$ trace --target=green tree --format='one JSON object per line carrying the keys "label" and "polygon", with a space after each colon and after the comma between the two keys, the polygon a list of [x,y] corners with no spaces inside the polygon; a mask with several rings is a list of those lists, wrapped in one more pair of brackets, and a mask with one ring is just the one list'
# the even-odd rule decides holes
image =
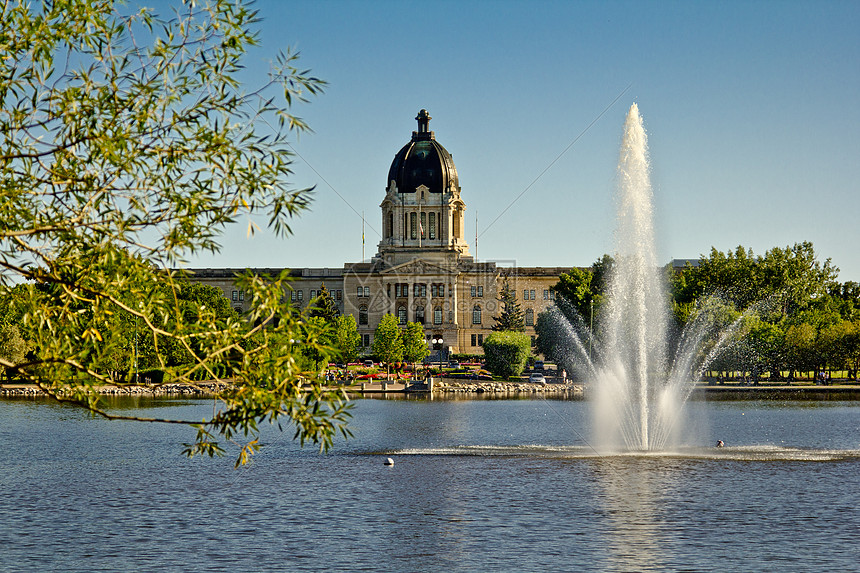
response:
{"label": "green tree", "polygon": [[536,337],[536,350],[546,358],[551,361],[555,361],[559,358],[563,351],[561,347],[563,339],[560,333],[557,319],[551,311],[548,310],[538,313],[535,325]]}
{"label": "green tree", "polygon": [[750,350],[748,352],[753,369],[760,373],[769,372],[771,381],[780,379],[780,373],[785,362],[785,334],[779,325],[763,321],[755,314],[751,319],[749,327],[743,345]]}
{"label": "green tree", "polygon": [[529,336],[520,332],[506,331],[492,332],[484,341],[485,362],[487,369],[495,375],[507,378],[519,377],[522,373],[528,359],[531,355],[530,342]]}
{"label": "green tree", "polygon": [[523,332],[525,329],[524,317],[523,312],[516,298],[516,292],[512,289],[506,280],[499,295],[499,299],[502,304],[502,310],[499,316],[493,318],[497,323],[490,328],[495,331],[504,331]]}
{"label": "green tree", "polygon": [[846,320],[852,321],[860,318],[860,283],[852,281],[848,281],[844,283],[834,283],[828,290],[828,294],[833,300],[839,311],[841,316]]}
{"label": "green tree", "polygon": [[860,370],[860,319],[852,322],[850,328],[846,333],[843,343],[845,346],[845,352],[849,369],[849,378],[856,379]]}
{"label": "green tree", "polygon": [[[18,328],[16,325],[0,324],[0,360],[4,365],[9,363],[16,364],[22,362],[25,358],[28,351],[28,347],[26,342],[22,337]],[[6,368],[0,365],[0,375],[5,373]]]}
{"label": "green tree", "polygon": [[398,321],[394,315],[385,314],[375,330],[371,347],[373,355],[386,364],[402,360],[404,351],[403,341]]}
{"label": "green tree", "polygon": [[558,282],[550,288],[556,295],[556,299],[566,301],[558,306],[571,319],[569,304],[585,324],[593,325],[593,318],[600,315],[600,311],[605,301],[610,275],[614,266],[614,259],[608,255],[604,255],[588,268],[572,268],[569,272],[560,274]]}
{"label": "green tree", "polygon": [[[13,282],[28,283],[17,303],[21,319],[17,325],[34,350],[26,363],[0,358],[2,366],[35,383],[55,399],[79,404],[104,417],[122,418],[101,408],[95,386],[117,383],[100,365],[108,355],[125,356],[125,370],[133,366],[126,329],[113,329],[117,315],[136,325],[138,339],[154,346],[158,362],[175,380],[191,383],[202,374],[214,378],[224,367],[233,372],[235,387],[219,396],[223,404],[209,420],[175,420],[196,427],[197,437],[186,449],[187,454],[222,454],[223,443],[244,434],[237,460],[242,464],[258,447],[257,422],[285,418],[295,426],[297,439],[328,447],[337,433],[346,434],[348,412],[344,393],[326,392],[321,380],[301,380],[296,363],[297,341],[308,348],[321,340],[283,300],[289,277],[242,276],[236,281],[253,302],[245,320],[220,321],[216,312],[200,307],[195,321],[188,321],[177,293],[183,272],[169,269],[182,266],[190,254],[218,251],[224,227],[247,216],[249,234],[256,228],[251,216],[262,216],[275,236],[289,235],[291,218],[309,206],[311,190],[292,187],[290,138],[307,127],[290,107],[321,91],[324,83],[298,68],[295,53],[279,54],[266,83],[246,89],[239,80],[246,51],[258,43],[257,14],[241,0],[217,0],[188,4],[163,16],[145,8],[134,12],[111,1],[59,0],[39,4],[7,3],[0,6],[0,94],[0,221],[0,266],[4,270],[0,298],[6,298]],[[190,355],[191,363],[170,366],[158,349],[169,339]]]}
{"label": "green tree", "polygon": [[590,319],[592,307],[595,298],[595,294],[592,288],[592,283],[594,276],[590,269],[573,268],[569,272],[560,274],[558,282],[550,288],[556,293],[556,297],[563,297],[577,312],[586,321]]}
{"label": "green tree", "polygon": [[402,333],[403,345],[403,358],[407,361],[413,363],[423,361],[425,357],[429,354],[429,351],[424,333],[424,329],[422,325],[416,322],[408,322]]}
{"label": "green tree", "polygon": [[712,248],[710,255],[701,257],[697,266],[688,266],[672,277],[672,293],[674,301],[679,304],[690,303],[706,295],[717,294],[726,300],[731,301],[737,309],[745,309],[754,304],[769,301],[776,314],[769,321],[774,322],[803,309],[834,286],[837,272],[828,259],[823,263],[818,262],[812,243],[802,242],[790,247],[770,249],[762,256],[756,256],[752,250],[740,246],[733,252],[724,253]]}
{"label": "green tree", "polygon": [[840,370],[849,368],[850,354],[850,342],[853,331],[853,325],[850,321],[840,320],[825,326],[819,331],[816,346],[823,359],[823,364],[825,368],[832,370]]}
{"label": "green tree", "polygon": [[301,348],[301,352],[310,362],[312,369],[316,372],[322,371],[328,363],[330,359],[336,352],[334,345],[334,332],[330,326],[323,317],[317,316],[310,316],[302,324],[304,329],[302,340],[307,341],[312,340],[316,342],[315,344],[303,344]]}
{"label": "green tree", "polygon": [[762,279],[768,294],[774,293],[781,306],[782,315],[787,316],[810,305],[813,301],[825,293],[835,282],[839,270],[831,265],[830,259],[826,259],[823,264],[819,262],[811,242],[801,242],[790,247],[770,249],[760,262]]}
{"label": "green tree", "polygon": [[799,323],[801,324],[790,325],[785,332],[786,356],[788,365],[793,374],[794,371],[813,371],[817,365],[816,352],[815,354],[816,331],[814,327],[807,323]]}
{"label": "green tree", "polygon": [[336,316],[335,323],[334,344],[337,354],[342,361],[347,362],[353,361],[357,358],[359,349],[361,342],[361,337],[358,332],[355,317],[351,314]]}
{"label": "green tree", "polygon": [[311,300],[309,315],[313,317],[320,317],[329,323],[333,323],[340,313],[336,302],[330,293],[323,283],[318,295],[312,302]]}

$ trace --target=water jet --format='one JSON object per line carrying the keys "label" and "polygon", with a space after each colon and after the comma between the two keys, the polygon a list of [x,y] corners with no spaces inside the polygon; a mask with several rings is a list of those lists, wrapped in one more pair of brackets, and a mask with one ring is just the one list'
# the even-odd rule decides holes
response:
{"label": "water jet", "polygon": [[658,451],[676,445],[684,404],[706,366],[728,343],[737,323],[708,341],[711,349],[706,352],[703,344],[712,332],[707,313],[703,312],[690,322],[681,334],[676,348],[669,350],[670,311],[662,267],[657,260],[653,220],[653,205],[647,137],[638,107],[634,102],[626,116],[617,169],[614,263],[609,277],[606,302],[597,327],[598,333],[574,312],[552,311],[553,321],[561,332],[565,351],[571,354],[590,388],[594,423],[593,445],[601,450]]}

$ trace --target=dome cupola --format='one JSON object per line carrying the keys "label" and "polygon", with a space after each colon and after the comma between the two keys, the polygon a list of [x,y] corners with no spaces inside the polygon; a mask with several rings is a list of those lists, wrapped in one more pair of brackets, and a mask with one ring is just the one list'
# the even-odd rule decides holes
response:
{"label": "dome cupola", "polygon": [[418,123],[418,131],[413,131],[411,140],[395,156],[390,167],[386,188],[390,188],[391,184],[395,185],[398,193],[415,193],[419,186],[424,186],[432,193],[459,191],[458,175],[451,154],[436,140],[433,132],[429,130],[430,114],[423,108],[415,118]]}
{"label": "dome cupola", "polygon": [[461,197],[458,177],[451,154],[435,140],[433,132],[429,130],[430,115],[423,108],[417,115],[418,130],[413,132],[411,141],[398,151],[390,167],[383,200],[380,206],[382,214],[382,234],[377,259],[389,268],[419,258],[425,261],[448,265],[469,256],[464,234],[464,214],[466,207]]}

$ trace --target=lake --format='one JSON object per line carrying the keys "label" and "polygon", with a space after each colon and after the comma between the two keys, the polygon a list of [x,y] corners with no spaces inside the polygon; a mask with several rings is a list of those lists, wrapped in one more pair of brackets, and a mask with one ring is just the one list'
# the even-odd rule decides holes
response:
{"label": "lake", "polygon": [[[299,449],[290,431],[265,430],[264,447],[248,468],[233,469],[233,458],[189,460],[181,456],[182,442],[193,440],[193,431],[182,427],[92,419],[79,410],[39,400],[0,400],[0,440],[4,453],[0,466],[0,571],[745,571],[858,571],[860,548],[860,402],[690,402],[685,445],[670,453],[599,455],[589,446],[589,403],[575,400],[457,400],[357,399],[351,428],[356,436],[323,456],[312,448]],[[213,401],[133,398],[110,401],[114,408],[147,415],[201,418],[212,412]],[[720,438],[726,448],[710,447]]]}

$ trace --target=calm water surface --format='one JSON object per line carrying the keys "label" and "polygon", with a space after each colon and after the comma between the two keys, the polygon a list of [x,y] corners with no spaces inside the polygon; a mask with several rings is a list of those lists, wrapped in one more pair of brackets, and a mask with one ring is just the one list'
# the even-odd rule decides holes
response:
{"label": "calm water surface", "polygon": [[[588,446],[588,403],[577,401],[513,400],[420,401],[416,400],[357,400],[352,427],[356,436],[327,455],[296,447],[289,432],[265,431],[265,447],[250,467],[234,471],[231,459],[187,459],[181,456],[182,443],[194,437],[187,428],[90,419],[78,410],[38,401],[0,399],[0,541],[0,571],[811,571],[860,571],[860,402],[691,402],[685,445],[663,455],[598,455]],[[130,400],[113,402],[114,406],[147,415],[201,418],[213,409],[209,401]],[[719,450],[706,446],[722,438],[729,447]],[[382,465],[386,456],[396,459],[393,468]]]}

